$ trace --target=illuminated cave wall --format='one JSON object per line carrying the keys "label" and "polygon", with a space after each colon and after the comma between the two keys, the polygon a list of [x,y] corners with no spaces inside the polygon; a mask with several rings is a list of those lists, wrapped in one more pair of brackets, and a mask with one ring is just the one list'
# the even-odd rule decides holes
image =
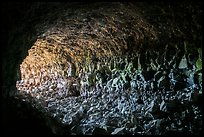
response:
{"label": "illuminated cave wall", "polygon": [[[66,9],[64,13],[57,10],[52,13],[58,15],[56,19],[51,24],[47,22],[46,18],[52,17],[52,14],[48,15],[44,20],[43,25],[40,24],[36,26],[37,31],[39,32],[37,38],[32,47],[28,51],[28,56],[25,58],[20,66],[22,80],[16,83],[20,86],[19,90],[27,90],[43,84],[48,84],[48,81],[56,81],[60,78],[65,88],[67,85],[71,86],[69,79],[73,79],[77,89],[82,92],[84,86],[95,86],[96,82],[102,81],[102,83],[106,82],[111,79],[115,78],[116,76],[108,74],[119,73],[116,75],[124,75],[122,79],[123,83],[131,83],[124,77],[132,77],[132,73],[137,70],[142,72],[146,81],[151,80],[153,75],[158,71],[169,73],[170,69],[183,69],[187,68],[192,69],[196,69],[196,61],[202,56],[196,48],[193,48],[192,41],[188,41],[187,33],[183,33],[184,28],[179,28],[179,25],[175,22],[170,22],[175,25],[170,26],[164,22],[151,24],[152,20],[148,18],[144,18],[148,13],[148,10],[143,11],[139,8],[132,8],[135,6],[126,4],[114,3],[112,6],[116,8],[108,8],[104,11],[102,7],[90,9],[83,7],[82,12],[77,10]],[[196,42],[199,44],[200,37],[198,37]],[[147,12],[145,15],[142,14],[142,12]],[[158,16],[158,20],[162,17]]]}
{"label": "illuminated cave wall", "polygon": [[[150,46],[147,44],[157,40],[157,35],[155,31],[151,26],[149,29],[149,24],[138,15],[131,15],[134,13],[126,14],[122,11],[111,11],[111,10],[107,13],[103,13],[99,10],[93,10],[94,12],[90,14],[90,11],[83,13],[76,13],[76,16],[65,16],[66,12],[60,14],[59,19],[55,21],[55,25],[49,26],[46,31],[39,35],[35,43],[28,51],[28,56],[25,58],[20,66],[21,76],[22,80],[17,82],[18,90],[29,91],[33,90],[42,85],[54,82],[61,80],[61,86],[65,87],[69,87],[74,84],[78,90],[82,91],[86,84],[88,87],[96,85],[96,81],[100,81],[99,75],[103,75],[107,72],[110,73],[115,70],[123,69],[118,62],[123,57],[123,62],[127,56],[136,61],[134,67],[139,65],[139,69],[141,69],[140,60],[140,53],[143,45]],[[103,83],[110,79],[110,78],[102,78]],[[72,77],[76,81],[71,83],[70,82]],[[63,88],[66,93],[68,89]],[[119,27],[124,26],[122,29]]]}
{"label": "illuminated cave wall", "polygon": [[[98,4],[92,4],[93,8],[89,8],[84,4],[73,4],[76,6],[75,10],[68,8],[70,4],[66,4],[60,8],[58,7],[59,3],[49,3],[45,11],[46,16],[40,16],[37,10],[34,13],[39,16],[38,21],[42,23],[36,23],[35,19],[35,14],[32,13],[33,18],[30,18],[27,24],[27,28],[32,22],[34,24],[31,29],[34,33],[26,31],[22,28],[22,33],[15,32],[14,34],[17,35],[15,39],[15,43],[11,43],[12,37],[9,44],[13,46],[19,57],[14,61],[18,64],[8,65],[9,70],[6,73],[7,67],[3,66],[5,82],[3,88],[7,96],[8,87],[13,89],[12,83],[14,84],[16,80],[9,82],[8,78],[13,77],[17,72],[10,73],[11,70],[17,68],[22,62],[21,69],[23,71],[23,57],[26,63],[32,65],[25,60],[34,60],[39,56],[44,56],[48,50],[48,57],[38,59],[44,59],[46,65],[50,64],[52,68],[50,71],[55,70],[59,75],[63,75],[66,77],[69,75],[78,77],[80,73],[93,69],[92,67],[97,67],[97,63],[102,69],[105,64],[111,67],[110,59],[107,59],[115,56],[120,57],[128,55],[132,57],[130,53],[135,52],[137,57],[133,60],[135,69],[138,69],[138,63],[141,64],[143,70],[147,69],[149,65],[153,66],[156,62],[156,66],[160,66],[163,57],[157,56],[165,50],[166,60],[170,61],[178,50],[181,50],[177,55],[176,66],[177,68],[185,52],[188,55],[184,56],[189,59],[189,68],[193,66],[198,58],[198,53],[196,48],[200,47],[201,37],[196,37],[190,33],[195,31],[200,36],[200,24],[196,25],[193,30],[189,29],[191,23],[187,24],[189,18],[187,15],[183,20],[173,15],[173,16],[167,13],[171,11],[170,7],[165,9],[164,14],[159,14],[160,10],[158,6],[155,10],[140,8],[146,4],[138,3],[136,5],[137,8],[134,8],[135,4],[129,4],[112,3],[112,6],[108,6],[104,3]],[[34,52],[39,51],[40,52],[39,44],[29,51],[33,53],[26,53],[28,49],[39,42],[48,47],[43,54],[32,57]],[[41,61],[36,61],[39,67],[36,71],[40,71],[43,67],[45,71],[50,70],[40,64]],[[45,3],[37,3],[36,8],[42,10]],[[175,21],[175,17],[180,21],[185,23],[186,25],[183,27]],[[6,54],[5,58],[12,60],[13,55]],[[181,11],[183,7],[175,7],[175,12]],[[200,21],[197,15],[192,21]],[[187,14],[191,10],[194,12],[191,8],[185,9]],[[167,18],[172,19],[170,26],[168,22]],[[112,64],[117,64],[113,58],[111,59]],[[157,52],[152,52],[151,49],[157,49]],[[152,62],[146,55],[151,56],[152,58]],[[14,45],[22,45],[19,49]],[[22,78],[24,79],[25,73],[22,72]],[[27,40],[21,42],[22,37]],[[155,15],[149,16],[152,11]],[[185,43],[187,43],[187,49],[185,49]],[[62,51],[57,51],[54,47],[61,50]],[[31,8],[30,11],[32,12],[35,8]],[[63,56],[61,61],[57,60]],[[50,13],[47,11],[54,9]],[[201,14],[198,10],[196,14]],[[186,42],[182,41],[186,37]],[[139,55],[139,53],[144,53],[146,54]],[[30,71],[27,67],[26,72]],[[58,12],[63,10],[67,12],[60,12]],[[167,41],[171,41],[173,43],[168,43]],[[53,54],[53,52],[58,52],[57,54]],[[4,60],[2,61],[6,63],[8,61]],[[40,76],[39,72],[36,76]],[[42,76],[38,78],[42,80]],[[25,57],[29,54],[30,57]],[[49,56],[53,59],[48,59]],[[179,42],[177,45],[177,39]]]}

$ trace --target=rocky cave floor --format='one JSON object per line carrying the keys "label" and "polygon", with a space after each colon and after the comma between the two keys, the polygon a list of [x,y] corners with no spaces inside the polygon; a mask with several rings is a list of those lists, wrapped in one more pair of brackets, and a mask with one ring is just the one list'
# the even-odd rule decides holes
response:
{"label": "rocky cave floor", "polygon": [[[181,69],[161,70],[154,72],[152,78],[148,75],[144,77],[145,73],[139,70],[131,71],[132,69],[130,63],[121,60],[121,63],[125,63],[125,69],[119,70],[113,69],[112,73],[106,74],[105,72],[102,76],[98,78],[96,84],[91,86],[88,83],[81,87],[80,96],[71,96],[67,95],[67,89],[64,89],[64,84],[66,80],[61,78],[54,79],[50,79],[46,82],[38,86],[26,87],[23,81],[17,81],[17,88],[21,89],[18,94],[21,99],[26,102],[32,102],[33,107],[40,109],[45,113],[49,114],[67,128],[63,133],[66,134],[119,134],[144,135],[161,135],[173,133],[191,135],[200,135],[202,131],[202,110],[201,95],[202,86],[194,83],[194,75],[197,70]],[[106,77],[107,82],[102,82],[103,76],[107,75],[110,75]]]}
{"label": "rocky cave floor", "polygon": [[[48,113],[62,122],[62,124],[71,125],[71,134],[96,134],[100,131],[101,134],[122,134],[155,135],[159,135],[166,134],[169,132],[177,132],[183,134],[193,134],[197,135],[201,134],[202,130],[202,115],[201,104],[196,104],[192,102],[192,88],[186,88],[176,92],[174,91],[166,91],[164,90],[159,92],[147,91],[139,92],[135,90],[124,90],[119,88],[115,90],[108,86],[102,86],[101,88],[90,91],[87,96],[71,97],[63,98],[59,97],[61,95],[49,96],[40,96],[41,91],[31,94],[37,96],[36,102],[39,102],[38,99],[42,99],[48,98],[47,100],[40,102],[41,107]],[[27,99],[25,94],[23,97],[23,101],[30,101],[28,96]],[[49,93],[53,95],[53,92]],[[62,99],[57,99],[58,97]]]}

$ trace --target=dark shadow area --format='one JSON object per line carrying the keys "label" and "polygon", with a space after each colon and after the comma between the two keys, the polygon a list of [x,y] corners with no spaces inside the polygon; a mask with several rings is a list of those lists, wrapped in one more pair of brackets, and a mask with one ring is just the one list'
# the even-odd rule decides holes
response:
{"label": "dark shadow area", "polygon": [[[2,113],[1,130],[1,135],[10,136],[39,136],[43,135],[48,136],[54,136],[54,135],[49,127],[45,125],[46,122],[39,118],[38,115],[35,110],[31,110],[31,108],[25,103],[19,103],[17,100],[13,99],[12,100],[8,100],[4,101],[4,103],[2,107]],[[18,106],[15,105],[18,103]]]}
{"label": "dark shadow area", "polygon": [[[49,6],[44,6],[48,4],[46,3],[38,2],[34,3],[18,2],[1,2],[1,15],[2,19],[1,24],[1,38],[2,42],[1,47],[1,56],[3,60],[2,72],[1,76],[2,80],[1,101],[1,135],[6,136],[36,136],[47,135],[51,136],[53,134],[50,128],[45,125],[45,121],[38,117],[35,110],[32,110],[28,104],[21,102],[13,97],[9,97],[9,95],[15,94],[16,90],[15,85],[17,78],[16,73],[17,75],[17,69],[19,65],[23,58],[22,56],[26,56],[26,52],[22,53],[23,52],[14,45],[18,45],[24,46],[25,52],[29,47],[29,43],[22,45],[22,42],[17,41],[19,38],[21,36],[32,33],[35,35],[35,33],[32,29],[32,25],[39,21],[38,17],[45,13],[49,10]],[[9,61],[13,60],[11,65]],[[30,30],[27,29],[30,28]],[[29,42],[32,43],[32,41]],[[10,71],[10,73],[7,72]]]}

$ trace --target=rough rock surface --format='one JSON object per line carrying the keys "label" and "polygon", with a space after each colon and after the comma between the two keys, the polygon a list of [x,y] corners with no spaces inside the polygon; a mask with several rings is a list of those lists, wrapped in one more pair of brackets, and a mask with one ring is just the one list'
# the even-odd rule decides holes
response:
{"label": "rough rock surface", "polygon": [[[44,16],[43,21],[33,27],[35,29],[37,37],[32,46],[28,51],[28,56],[23,60],[20,66],[19,79],[16,84],[18,90],[16,97],[32,104],[33,107],[40,110],[44,113],[44,117],[48,117],[47,123],[51,126],[53,132],[57,134],[96,134],[99,132],[102,134],[124,134],[157,135],[166,134],[173,132],[191,134],[201,134],[202,128],[202,111],[198,103],[202,89],[202,65],[201,39],[201,9],[196,4],[174,4],[154,3],[150,6],[145,3],[98,3],[89,5],[85,4],[80,5],[76,4],[74,8],[68,8],[69,4],[50,12]],[[53,117],[58,124],[49,121],[53,121],[48,118]],[[182,16],[182,20],[177,18]]]}

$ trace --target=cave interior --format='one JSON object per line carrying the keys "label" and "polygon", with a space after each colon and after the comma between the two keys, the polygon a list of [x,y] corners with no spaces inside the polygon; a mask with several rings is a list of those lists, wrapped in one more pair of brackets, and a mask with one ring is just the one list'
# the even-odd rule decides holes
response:
{"label": "cave interior", "polygon": [[179,2],[175,3],[151,2],[115,2],[81,3],[77,2],[67,3],[54,2],[16,3],[1,3],[3,19],[2,23],[3,39],[7,44],[3,45],[2,80],[2,118],[3,134],[8,135],[89,135],[97,134],[123,135],[202,135],[202,55],[202,2]]}

